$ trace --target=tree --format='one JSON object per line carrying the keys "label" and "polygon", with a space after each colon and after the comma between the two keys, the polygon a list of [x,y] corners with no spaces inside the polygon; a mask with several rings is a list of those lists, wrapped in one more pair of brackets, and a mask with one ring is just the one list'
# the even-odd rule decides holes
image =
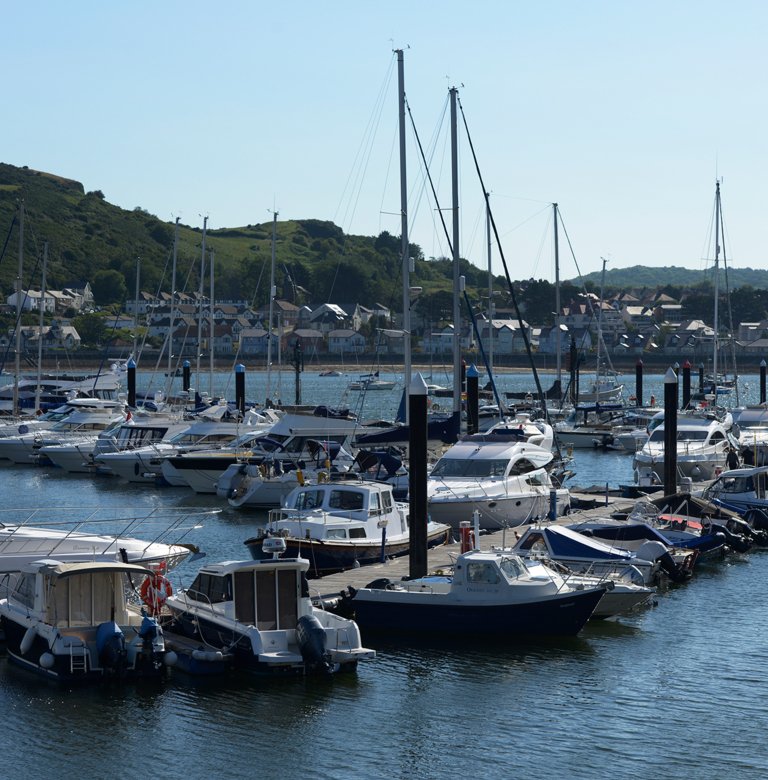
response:
{"label": "tree", "polygon": [[92,291],[94,296],[94,300],[97,305],[104,306],[113,303],[123,303],[127,297],[127,288],[124,275],[115,270],[103,270],[95,273],[91,286]]}
{"label": "tree", "polygon": [[75,318],[72,323],[80,336],[83,345],[95,346],[101,343],[105,337],[106,327],[104,319],[101,315],[95,314],[87,314]]}

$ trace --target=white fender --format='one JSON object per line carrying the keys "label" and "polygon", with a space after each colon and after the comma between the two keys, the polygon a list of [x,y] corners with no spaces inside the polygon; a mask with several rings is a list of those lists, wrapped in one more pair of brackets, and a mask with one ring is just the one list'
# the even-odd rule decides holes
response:
{"label": "white fender", "polygon": [[37,634],[36,626],[33,625],[28,628],[23,637],[20,644],[20,652],[23,656],[30,650]]}

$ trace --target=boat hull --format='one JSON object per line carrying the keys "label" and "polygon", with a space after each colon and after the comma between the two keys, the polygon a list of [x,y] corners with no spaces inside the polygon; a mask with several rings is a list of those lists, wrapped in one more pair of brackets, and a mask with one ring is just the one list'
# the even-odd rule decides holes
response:
{"label": "boat hull", "polygon": [[453,639],[472,639],[478,636],[501,639],[513,639],[531,636],[565,636],[577,634],[589,619],[603,595],[604,589],[575,592],[530,602],[496,605],[447,602],[444,596],[400,591],[366,590],[356,592],[352,600],[356,622],[362,631],[402,634],[440,636]]}
{"label": "boat hull", "polygon": [[[339,542],[290,538],[285,538],[287,550],[286,557],[306,557],[310,562],[310,567],[307,573],[309,577],[317,577],[366,565],[382,562],[382,545],[369,543]],[[264,537],[258,537],[245,541],[253,560],[266,560],[272,558],[272,553],[266,554],[263,550]],[[384,558],[403,556],[410,552],[410,541],[406,539],[395,543],[385,543],[384,550]],[[428,535],[427,544],[429,548],[449,543],[452,535],[449,529],[443,529]]]}

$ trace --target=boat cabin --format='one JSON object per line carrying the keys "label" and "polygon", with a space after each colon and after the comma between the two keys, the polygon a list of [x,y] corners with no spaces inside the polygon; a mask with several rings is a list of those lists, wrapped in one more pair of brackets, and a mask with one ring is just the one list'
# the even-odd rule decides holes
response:
{"label": "boat cabin", "polygon": [[202,568],[191,585],[185,592],[186,599],[225,617],[246,625],[252,625],[262,631],[295,629],[302,611],[300,602],[301,598],[310,596],[305,573],[309,565],[308,561],[301,559],[282,559],[278,560],[226,562]]}

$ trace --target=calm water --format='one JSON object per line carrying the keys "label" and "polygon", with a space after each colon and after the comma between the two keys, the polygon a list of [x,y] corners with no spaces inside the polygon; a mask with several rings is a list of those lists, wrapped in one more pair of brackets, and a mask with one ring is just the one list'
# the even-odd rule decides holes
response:
{"label": "calm water", "polygon": [[[4,723],[3,777],[61,777],[107,777],[116,762],[124,772],[191,778],[279,777],[292,778],[432,778],[441,776],[611,778],[766,778],[768,757],[763,746],[768,723],[763,668],[767,636],[764,605],[768,602],[768,553],[754,552],[701,572],[689,584],[659,594],[656,605],[617,622],[590,624],[577,639],[502,647],[455,648],[372,645],[380,651],[377,660],[360,666],[357,674],[334,679],[262,681],[245,677],[200,683],[177,674],[160,684],[69,691],[43,683],[0,660],[0,707]],[[221,506],[214,497],[196,497],[186,490],[133,487],[109,478],[73,477],[40,469],[0,466],[2,507],[90,507],[115,516],[153,507],[197,511]],[[206,550],[210,560],[246,557],[242,542],[257,528],[261,517],[227,510],[209,518],[189,538]],[[578,484],[631,480],[631,458],[611,453],[577,452]],[[306,399],[337,404],[346,381],[305,377]],[[186,562],[174,572],[175,584],[189,584],[198,564]],[[397,402],[381,398],[379,411]],[[519,378],[510,378],[503,387],[511,390]]]}

